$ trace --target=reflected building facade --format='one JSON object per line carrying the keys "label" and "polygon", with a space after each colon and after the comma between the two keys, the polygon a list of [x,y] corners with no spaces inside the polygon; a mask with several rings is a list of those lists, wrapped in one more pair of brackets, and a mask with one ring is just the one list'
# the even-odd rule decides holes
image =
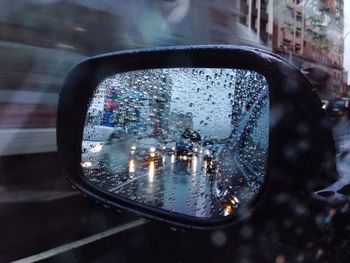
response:
{"label": "reflected building facade", "polygon": [[181,113],[171,112],[170,115],[169,129],[171,136],[172,134],[173,139],[179,138],[185,130],[193,130],[193,115],[191,112]]}
{"label": "reflected building facade", "polygon": [[122,73],[108,79],[101,83],[96,90],[94,97],[89,108],[88,116],[94,116],[94,121],[97,117],[99,123],[98,125],[122,128],[131,135],[139,136],[143,137],[148,136],[162,136],[167,134],[169,129],[170,103],[172,91],[172,81],[167,75],[166,70],[144,70],[140,71],[129,72],[125,74]]}

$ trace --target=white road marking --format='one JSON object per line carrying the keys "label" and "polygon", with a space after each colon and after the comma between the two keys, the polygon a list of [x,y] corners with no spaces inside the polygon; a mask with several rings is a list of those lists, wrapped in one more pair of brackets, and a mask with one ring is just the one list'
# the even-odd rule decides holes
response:
{"label": "white road marking", "polygon": [[65,252],[75,249],[102,239],[124,231],[141,225],[149,222],[143,219],[138,219],[140,220],[133,221],[129,223],[119,226],[113,228],[96,234],[89,237],[78,240],[46,251],[38,254],[34,255],[18,260],[11,262],[14,263],[30,263],[35,262],[52,257]]}

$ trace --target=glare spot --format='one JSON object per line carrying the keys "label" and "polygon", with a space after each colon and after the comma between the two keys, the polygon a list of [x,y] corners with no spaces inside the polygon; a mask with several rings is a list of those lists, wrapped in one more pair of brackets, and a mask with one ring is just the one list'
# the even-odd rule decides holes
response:
{"label": "glare spot", "polygon": [[215,246],[219,247],[223,246],[226,242],[227,241],[227,237],[225,233],[222,231],[217,231],[213,233],[212,232],[211,239],[212,241]]}

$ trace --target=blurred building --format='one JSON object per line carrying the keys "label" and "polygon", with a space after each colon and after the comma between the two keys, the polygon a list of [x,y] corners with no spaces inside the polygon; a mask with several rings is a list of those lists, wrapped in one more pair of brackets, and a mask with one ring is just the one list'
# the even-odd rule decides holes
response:
{"label": "blurred building", "polygon": [[[200,1],[192,1],[189,11],[189,16],[194,22],[194,26],[192,29],[186,25],[186,29],[190,30],[190,34],[198,36],[194,42],[199,42],[202,44],[229,44],[255,46],[264,49],[268,49],[268,45],[265,43],[268,38],[265,26],[268,20],[266,16],[266,10],[265,6],[260,4],[260,1],[228,0],[219,0],[215,1],[207,0],[202,0]],[[272,26],[272,15],[271,18],[270,16]]]}
{"label": "blurred building", "polygon": [[343,89],[343,53],[344,47],[343,34],[344,24],[343,11],[344,6],[342,0],[329,0],[325,1],[317,0],[285,0],[274,2],[274,17],[273,50],[288,60],[307,75],[316,88],[319,94],[322,99],[332,99],[341,96]]}
{"label": "blurred building", "polygon": [[109,51],[115,50],[121,46],[120,42],[116,41],[120,35],[120,18],[108,12],[84,6],[77,1],[37,1],[30,0],[26,1],[0,1],[0,55],[2,63],[0,63],[0,128],[32,128],[55,127],[58,95],[69,69],[75,64],[88,56]]}
{"label": "blurred building", "polygon": [[[344,9],[343,0],[234,0],[232,4],[235,10],[234,14],[235,20],[249,28],[255,33],[256,40],[261,42],[278,54],[285,58],[306,74],[317,90],[322,99],[333,99],[340,96],[343,92],[343,64],[344,42],[343,36],[344,24]],[[249,40],[244,43],[249,45]]]}
{"label": "blurred building", "polygon": [[[338,97],[342,90],[343,24],[343,0],[210,0],[192,1],[188,0],[176,1],[165,0],[149,1],[129,0],[131,1],[114,0],[96,1],[92,0],[18,1],[3,0],[0,4],[0,54],[2,61],[0,68],[0,128],[37,128],[54,127],[56,123],[56,110],[59,91],[70,68],[85,57],[118,50],[173,45],[204,44],[239,44],[271,49],[285,57],[311,77],[316,76],[312,81],[317,84],[321,95],[329,98]],[[320,74],[325,83],[320,83]]]}
{"label": "blurred building", "polygon": [[[166,70],[157,69],[153,70],[143,70],[117,74],[106,79],[100,83],[89,106],[88,110],[87,123],[99,125],[124,128],[127,131],[136,135],[161,135],[166,134],[169,128],[170,108],[170,103],[172,91],[172,82]],[[95,122],[98,118],[98,123]]]}
{"label": "blurred building", "polygon": [[175,112],[171,112],[170,118],[169,129],[173,137],[177,138],[181,136],[185,130],[193,130],[193,115],[191,112],[181,113]]}
{"label": "blurred building", "polygon": [[273,1],[269,0],[236,0],[236,5],[239,12],[239,21],[246,26],[254,31],[258,40],[259,38],[267,47],[272,47],[273,23]]}

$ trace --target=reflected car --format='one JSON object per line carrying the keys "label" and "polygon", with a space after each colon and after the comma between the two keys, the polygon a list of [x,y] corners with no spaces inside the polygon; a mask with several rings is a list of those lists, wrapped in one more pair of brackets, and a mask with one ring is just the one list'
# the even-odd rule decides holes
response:
{"label": "reflected car", "polygon": [[340,118],[344,117],[349,116],[350,110],[350,98],[339,98],[341,99],[337,99],[330,101],[326,104],[325,104],[323,100],[323,109],[325,109],[327,113],[327,115],[331,118]]}
{"label": "reflected car", "polygon": [[240,205],[240,200],[234,195],[232,189],[226,184],[225,186],[225,182],[221,182],[217,180],[213,182],[213,184],[212,193],[214,198],[222,204],[224,216],[225,216],[229,215],[233,213],[235,209],[238,209]]}
{"label": "reflected car", "polygon": [[165,150],[165,153],[171,154],[175,154],[176,152],[176,142],[172,141],[167,142],[163,143],[165,145],[162,147],[165,147],[164,152]]}
{"label": "reflected car", "polygon": [[82,154],[81,167],[89,169],[94,169],[98,168],[103,159],[102,150],[105,145],[111,143],[112,139],[116,136],[115,130],[113,127],[99,126],[88,126],[84,128],[82,146]]}
{"label": "reflected car", "polygon": [[147,163],[150,161],[154,161],[158,163],[161,163],[162,157],[162,146],[159,141],[155,138],[151,137],[147,137],[135,141],[130,150],[131,157],[137,161],[141,162],[145,162]]}
{"label": "reflected car", "polygon": [[203,153],[203,159],[209,161],[213,159],[214,159],[214,157],[213,153],[210,149],[206,148],[204,148]]}
{"label": "reflected car", "polygon": [[218,172],[219,166],[219,162],[215,159],[212,157],[209,159],[205,160],[206,162],[205,168],[207,173],[211,174],[212,175],[216,175]]}
{"label": "reflected car", "polygon": [[341,103],[349,118],[350,112],[350,97],[342,97],[337,101],[341,101]]}
{"label": "reflected car", "polygon": [[225,145],[219,144],[209,143],[211,144],[205,143],[203,145],[203,159],[209,161],[215,159],[218,155],[223,147],[225,147]]}
{"label": "reflected car", "polygon": [[177,141],[175,146],[176,148],[176,153],[177,157],[181,160],[182,159],[187,160],[188,158],[192,158],[193,154],[194,156],[193,147],[193,142],[189,139],[183,139],[183,138]]}

